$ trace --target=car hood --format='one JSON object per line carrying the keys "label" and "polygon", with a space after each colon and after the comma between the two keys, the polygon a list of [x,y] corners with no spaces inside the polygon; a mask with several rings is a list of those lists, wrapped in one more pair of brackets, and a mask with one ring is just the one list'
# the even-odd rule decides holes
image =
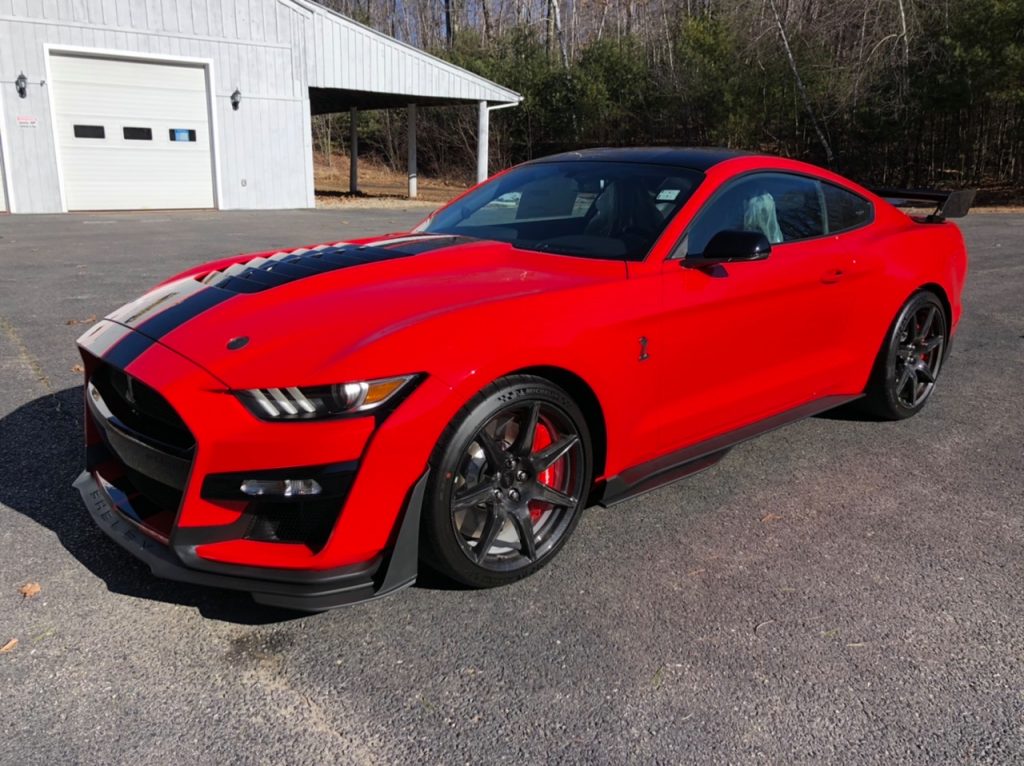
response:
{"label": "car hood", "polygon": [[[329,383],[344,359],[389,336],[431,319],[489,304],[580,287],[597,282],[625,278],[624,263],[520,250],[506,243],[437,235],[399,235],[371,241],[327,244],[293,250],[244,256],[220,261],[163,284],[106,318],[131,328],[202,366],[232,389]],[[403,368],[402,360],[390,360],[391,368],[361,370],[365,377],[423,371]]]}

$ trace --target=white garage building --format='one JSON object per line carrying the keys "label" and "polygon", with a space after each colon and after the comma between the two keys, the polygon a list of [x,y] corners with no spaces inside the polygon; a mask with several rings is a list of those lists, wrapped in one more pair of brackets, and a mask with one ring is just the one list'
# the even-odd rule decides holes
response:
{"label": "white garage building", "polygon": [[409,192],[415,196],[415,107],[475,103],[479,114],[478,179],[487,176],[488,114],[495,108],[518,103],[521,97],[512,91],[305,0],[0,0],[0,212],[47,213],[63,211],[198,208],[240,209],[313,207],[314,203],[311,114],[396,107],[409,108]]}

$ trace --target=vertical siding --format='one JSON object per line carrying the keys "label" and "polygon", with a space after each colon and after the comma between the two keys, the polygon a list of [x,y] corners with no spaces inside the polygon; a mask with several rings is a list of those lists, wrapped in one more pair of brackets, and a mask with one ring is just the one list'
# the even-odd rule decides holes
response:
{"label": "vertical siding", "polygon": [[[277,0],[0,0],[0,71],[23,70],[33,83],[47,78],[43,44],[100,48],[135,53],[213,59],[213,108],[216,116],[221,208],[261,208],[306,207],[314,204],[309,109],[303,48],[308,15]],[[0,123],[8,144],[6,173],[12,184],[17,212],[59,212],[60,206],[59,183],[49,104],[49,89],[60,83],[30,87],[28,99],[5,97]],[[17,128],[17,115],[31,115],[39,121],[36,128]],[[231,109],[230,94],[237,87],[244,93],[240,110]]]}
{"label": "vertical siding", "polygon": [[[0,72],[24,72],[35,84],[46,78],[45,43],[142,53],[213,60],[213,109],[216,116],[221,208],[312,207],[313,203],[312,142],[308,87],[377,91],[416,97],[508,101],[512,96],[509,91],[302,0],[0,0]],[[51,85],[30,87],[28,99],[5,97],[0,125],[7,139],[6,169],[18,212],[54,212],[60,209],[58,162],[53,139],[49,101]],[[229,95],[236,87],[243,92],[240,111],[231,110]],[[17,128],[18,114],[36,118],[36,128]]]}

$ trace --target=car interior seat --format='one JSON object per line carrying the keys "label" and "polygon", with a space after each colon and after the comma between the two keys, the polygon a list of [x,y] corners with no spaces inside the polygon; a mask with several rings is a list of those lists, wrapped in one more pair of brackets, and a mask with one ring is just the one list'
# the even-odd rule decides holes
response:
{"label": "car interior seat", "polygon": [[627,233],[642,234],[653,234],[659,229],[663,221],[661,213],[645,187],[641,184],[620,180],[608,185],[594,202],[594,214],[585,226],[585,234],[594,236],[619,237]]}
{"label": "car interior seat", "polygon": [[571,215],[579,190],[576,182],[568,178],[562,179],[541,179],[522,187],[519,203],[516,210],[516,219],[523,220],[558,217]]}
{"label": "car interior seat", "polygon": [[772,245],[783,242],[783,236],[778,221],[774,197],[769,193],[765,192],[746,200],[743,219],[743,228],[748,231],[761,231]]}

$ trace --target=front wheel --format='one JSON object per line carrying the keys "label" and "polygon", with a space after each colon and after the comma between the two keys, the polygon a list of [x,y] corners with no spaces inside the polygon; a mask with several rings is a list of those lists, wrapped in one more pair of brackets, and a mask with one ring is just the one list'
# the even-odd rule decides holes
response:
{"label": "front wheel", "polygon": [[886,343],[881,350],[867,390],[864,405],[872,413],[885,419],[896,420],[911,417],[922,409],[933,391],[939,374],[947,341],[945,312],[937,297],[932,292],[919,292],[912,296],[903,307],[891,327]]}
{"label": "front wheel", "polygon": [[468,403],[443,433],[431,462],[432,469],[423,528],[424,558],[436,569],[460,583],[473,587],[493,587],[523,578],[546,564],[562,547],[575,527],[589,491],[592,467],[590,436],[584,416],[573,400],[561,389],[543,378],[516,374],[493,383]]}

